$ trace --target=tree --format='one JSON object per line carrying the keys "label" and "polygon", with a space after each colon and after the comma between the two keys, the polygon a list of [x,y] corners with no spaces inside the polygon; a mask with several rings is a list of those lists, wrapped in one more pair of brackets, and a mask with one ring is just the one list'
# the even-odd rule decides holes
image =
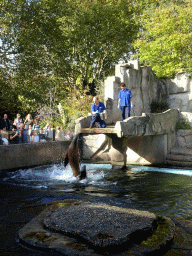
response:
{"label": "tree", "polygon": [[102,79],[109,74],[114,68],[114,63],[118,62],[119,58],[132,51],[132,43],[136,36],[139,26],[135,19],[139,9],[134,2],[125,0],[91,0],[86,0],[82,1],[78,0],[12,0],[4,0],[2,6],[2,10],[0,18],[1,25],[0,30],[2,41],[0,45],[0,52],[3,66],[7,69],[12,78],[12,85],[17,95],[18,103],[23,109],[23,111],[34,111],[38,104],[48,105],[52,108],[60,102],[63,98],[68,97],[75,88],[78,87],[77,82],[81,84],[86,84],[93,79],[97,80]]}
{"label": "tree", "polygon": [[97,1],[95,0],[91,1],[87,0],[83,1],[76,0],[72,1],[69,1],[70,6],[67,13],[60,19],[61,24],[60,28],[67,39],[67,47],[69,51],[69,57],[74,70],[80,75],[82,79],[87,81],[91,78],[96,80],[108,75],[113,64],[119,60],[123,55],[125,53],[129,53],[132,49],[131,43],[133,42],[139,27],[135,20],[136,8],[131,1],[119,0],[120,1],[109,0]]}
{"label": "tree", "polygon": [[139,37],[134,45],[138,52],[137,56],[139,57],[141,63],[145,65],[151,65],[157,76],[158,77],[173,77],[176,73],[181,71],[185,71],[192,75],[192,7],[189,1],[178,1],[177,0],[178,4],[172,3],[173,4],[160,3],[158,7],[154,8],[152,5],[153,11],[152,13],[150,8],[141,16],[141,21],[143,28],[140,32]]}
{"label": "tree", "polygon": [[18,105],[17,104],[17,95],[12,85],[12,83],[10,75],[8,74],[1,68],[0,71],[0,111],[0,119],[5,113],[9,115],[9,119],[13,119],[16,115],[16,113],[20,112],[20,109]]}

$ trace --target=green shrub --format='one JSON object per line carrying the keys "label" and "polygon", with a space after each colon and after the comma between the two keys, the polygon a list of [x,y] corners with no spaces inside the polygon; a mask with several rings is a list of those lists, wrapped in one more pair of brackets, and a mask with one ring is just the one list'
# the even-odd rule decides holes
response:
{"label": "green shrub", "polygon": [[185,118],[181,118],[177,121],[176,126],[176,130],[183,129],[191,129],[191,127],[188,120]]}
{"label": "green shrub", "polygon": [[169,105],[168,102],[161,99],[157,100],[152,100],[151,105],[151,113],[161,113],[169,109]]}

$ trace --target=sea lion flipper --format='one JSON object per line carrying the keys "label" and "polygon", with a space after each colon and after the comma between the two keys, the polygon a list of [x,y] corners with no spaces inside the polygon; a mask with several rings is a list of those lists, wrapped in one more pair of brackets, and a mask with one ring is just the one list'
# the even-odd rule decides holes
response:
{"label": "sea lion flipper", "polygon": [[81,180],[86,178],[87,177],[86,172],[86,166],[84,165],[81,170],[80,174],[78,178]]}
{"label": "sea lion flipper", "polygon": [[68,151],[67,151],[64,158],[64,167],[66,167],[69,162]]}

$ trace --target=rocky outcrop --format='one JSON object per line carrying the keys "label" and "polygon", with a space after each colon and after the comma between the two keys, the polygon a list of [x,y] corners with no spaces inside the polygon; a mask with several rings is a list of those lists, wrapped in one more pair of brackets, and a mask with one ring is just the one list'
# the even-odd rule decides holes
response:
{"label": "rocky outcrop", "polygon": [[126,255],[128,254],[137,256],[152,255],[162,255],[171,248],[175,233],[175,224],[171,219],[163,216],[156,216],[152,213],[145,211],[139,211],[135,209],[128,209],[106,205],[101,205],[78,202],[73,201],[72,203],[63,201],[51,205],[38,216],[25,225],[18,233],[20,243],[28,247],[45,252],[59,253],[59,255],[97,256],[102,255]]}
{"label": "rocky outcrop", "polygon": [[176,109],[170,109],[162,113],[156,114],[146,114],[141,116],[131,117],[123,121],[120,121],[116,122],[115,129],[116,132],[118,137],[137,136],[146,136],[157,135],[170,134],[175,132],[175,127],[179,117],[179,111]]}

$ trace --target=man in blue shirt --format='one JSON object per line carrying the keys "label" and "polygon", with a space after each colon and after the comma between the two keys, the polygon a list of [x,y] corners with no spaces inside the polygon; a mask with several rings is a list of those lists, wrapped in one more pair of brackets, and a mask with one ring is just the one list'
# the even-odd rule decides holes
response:
{"label": "man in blue shirt", "polygon": [[101,113],[105,113],[105,109],[106,109],[104,104],[101,102],[99,102],[98,98],[96,95],[93,99],[94,105],[93,103],[91,107],[92,115],[92,120],[90,126],[90,128],[94,128],[93,127],[95,123],[96,122],[97,122],[99,127],[101,128],[105,128],[106,126],[106,124],[103,117]]}
{"label": "man in blue shirt", "polygon": [[18,134],[19,140],[19,144],[22,143],[27,143],[27,131],[24,127],[24,123],[22,122],[20,122],[19,125]]}
{"label": "man in blue shirt", "polygon": [[120,85],[121,89],[118,95],[118,108],[120,108],[121,109],[122,121],[125,119],[125,112],[126,114],[126,118],[130,117],[130,111],[132,104],[133,106],[132,100],[132,96],[131,89],[130,91],[127,87],[126,89],[126,84],[122,82]]}

